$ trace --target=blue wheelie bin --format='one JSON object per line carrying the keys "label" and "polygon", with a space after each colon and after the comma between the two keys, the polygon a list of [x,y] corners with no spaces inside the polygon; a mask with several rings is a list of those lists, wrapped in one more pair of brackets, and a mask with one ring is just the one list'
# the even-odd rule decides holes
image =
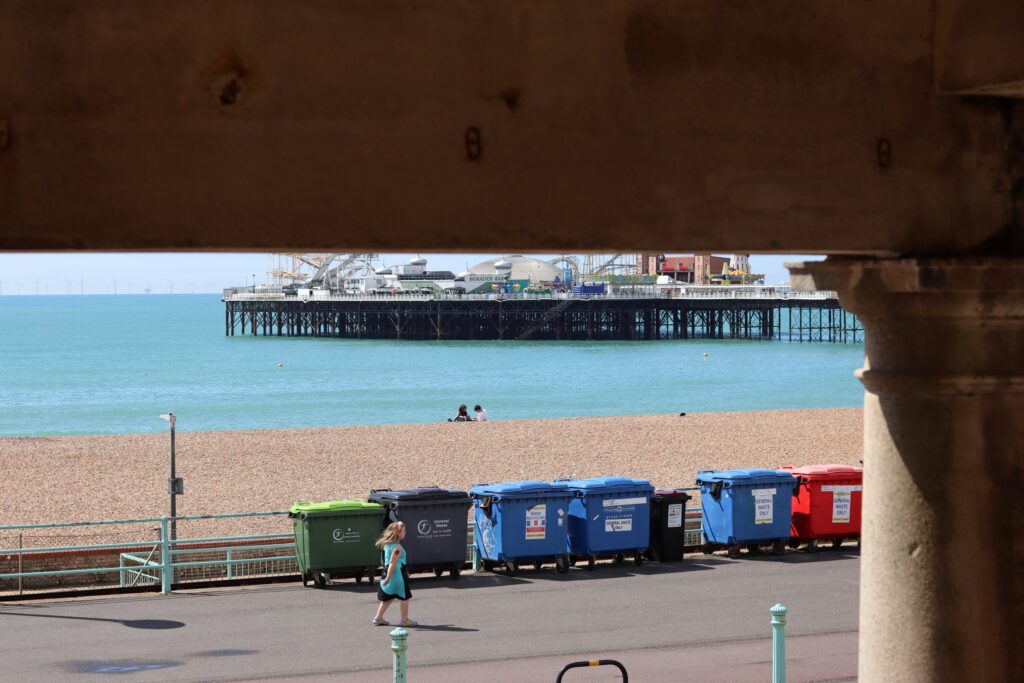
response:
{"label": "blue wheelie bin", "polygon": [[478,484],[472,487],[470,495],[474,502],[475,541],[484,569],[490,571],[500,564],[504,565],[509,576],[517,572],[521,563],[532,562],[537,569],[544,562],[554,562],[560,574],[569,570],[567,547],[568,509],[574,494],[561,482],[521,481],[490,484]]}
{"label": "blue wheelie bin", "polygon": [[569,508],[569,523],[568,534],[571,562],[586,558],[589,569],[593,569],[596,558],[612,556],[618,564],[623,562],[626,554],[633,554],[637,567],[643,563],[643,554],[650,545],[650,502],[654,488],[648,480],[614,477],[601,477],[576,480],[564,480],[574,496]]}
{"label": "blue wheelie bin", "polygon": [[763,546],[770,545],[772,553],[781,554],[790,538],[792,495],[798,481],[790,472],[764,469],[738,469],[723,471],[706,470],[699,472],[696,482],[701,488],[702,523],[705,541],[703,549],[707,554],[725,546],[730,557],[738,557],[741,546],[746,545],[748,552],[758,552]]}

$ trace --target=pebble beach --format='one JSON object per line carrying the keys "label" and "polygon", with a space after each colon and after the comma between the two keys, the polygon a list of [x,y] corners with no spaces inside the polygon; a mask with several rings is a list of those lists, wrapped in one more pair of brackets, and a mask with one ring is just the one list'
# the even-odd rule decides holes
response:
{"label": "pebble beach", "polygon": [[[364,499],[371,489],[431,486],[466,490],[475,483],[530,479],[549,480],[562,477],[621,476],[649,479],[658,488],[693,486],[697,470],[832,463],[858,465],[862,457],[862,409],[807,409],[803,410],[572,418],[489,422],[359,426],[253,431],[177,432],[176,445],[177,475],[185,479],[185,494],[178,497],[178,516],[284,510],[295,500]],[[0,525],[159,517],[167,513],[170,440],[167,432],[150,434],[76,437],[0,437]],[[271,533],[291,530],[287,518],[273,518],[195,522],[191,535],[214,533]]]}

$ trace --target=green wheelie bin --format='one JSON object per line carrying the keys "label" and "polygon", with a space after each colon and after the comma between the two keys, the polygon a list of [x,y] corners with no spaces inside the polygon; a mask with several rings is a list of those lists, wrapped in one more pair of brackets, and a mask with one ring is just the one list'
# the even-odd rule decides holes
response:
{"label": "green wheelie bin", "polygon": [[302,501],[294,503],[288,515],[293,518],[296,553],[304,587],[311,581],[317,587],[323,587],[334,577],[353,577],[359,584],[365,575],[372,584],[375,569],[380,565],[380,552],[374,545],[382,530],[385,512],[382,505],[355,500],[341,500],[316,503]]}

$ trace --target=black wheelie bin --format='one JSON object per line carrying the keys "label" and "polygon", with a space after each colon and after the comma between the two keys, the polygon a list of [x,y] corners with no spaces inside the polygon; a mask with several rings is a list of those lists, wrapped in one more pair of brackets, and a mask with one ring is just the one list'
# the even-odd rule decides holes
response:
{"label": "black wheelie bin", "polygon": [[652,496],[650,529],[651,539],[648,555],[654,561],[673,562],[682,560],[685,546],[686,524],[686,504],[692,497],[684,491],[676,488],[666,490],[655,490]]}
{"label": "black wheelie bin", "polygon": [[382,505],[386,510],[385,524],[395,521],[403,521],[406,527],[406,537],[402,542],[407,554],[407,567],[411,570],[432,570],[439,578],[446,569],[453,579],[457,579],[467,558],[468,540],[468,512],[472,502],[467,492],[430,487],[399,490],[381,489],[371,491],[368,501]]}

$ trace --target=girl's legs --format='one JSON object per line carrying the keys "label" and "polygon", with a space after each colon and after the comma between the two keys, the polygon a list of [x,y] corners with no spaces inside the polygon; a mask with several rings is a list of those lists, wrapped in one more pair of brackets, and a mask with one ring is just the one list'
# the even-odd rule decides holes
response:
{"label": "girl's legs", "polygon": [[[394,600],[380,601],[378,607],[375,617],[376,620],[384,619],[383,618],[386,611],[390,605]],[[405,608],[406,613],[408,608]]]}
{"label": "girl's legs", "polygon": [[409,604],[410,600],[404,600],[400,602],[400,610],[401,620],[404,622],[409,619]]}

